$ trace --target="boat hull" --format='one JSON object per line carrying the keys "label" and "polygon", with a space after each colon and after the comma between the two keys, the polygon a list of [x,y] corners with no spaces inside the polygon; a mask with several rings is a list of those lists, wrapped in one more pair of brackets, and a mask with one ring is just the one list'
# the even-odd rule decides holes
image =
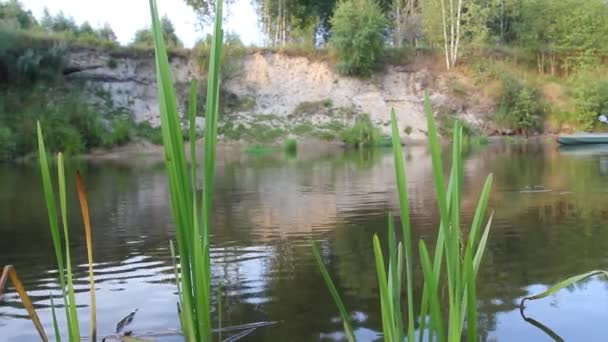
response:
{"label": "boat hull", "polygon": [[562,135],[557,137],[557,142],[563,145],[572,145],[595,144],[608,144],[608,134],[573,134],[571,135]]}

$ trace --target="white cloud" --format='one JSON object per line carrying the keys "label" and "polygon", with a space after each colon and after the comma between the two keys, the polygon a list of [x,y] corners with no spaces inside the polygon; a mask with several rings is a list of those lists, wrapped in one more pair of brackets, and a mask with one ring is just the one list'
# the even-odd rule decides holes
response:
{"label": "white cloud", "polygon": [[[135,31],[141,28],[150,26],[149,0],[30,0],[21,0],[25,7],[32,10],[35,16],[41,18],[44,8],[48,8],[53,15],[62,10],[66,15],[74,17],[77,23],[88,21],[94,26],[100,26],[107,22],[111,25],[117,36],[120,43],[127,44],[133,39]],[[191,47],[197,39],[206,35],[211,29],[208,24],[202,33],[196,17],[191,8],[187,6],[183,0],[157,0],[160,15],[167,15],[173,22],[178,35],[187,47]],[[229,6],[228,13],[224,26],[226,31],[239,34],[245,44],[259,45],[262,41],[256,11],[249,0],[237,0],[234,5]]]}

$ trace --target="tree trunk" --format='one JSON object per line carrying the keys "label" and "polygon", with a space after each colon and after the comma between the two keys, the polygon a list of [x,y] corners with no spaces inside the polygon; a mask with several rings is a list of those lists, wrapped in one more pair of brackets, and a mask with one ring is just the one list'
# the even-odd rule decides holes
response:
{"label": "tree trunk", "polygon": [[443,31],[444,39],[444,49],[446,61],[446,66],[447,70],[450,70],[450,51],[448,47],[447,24],[445,6],[444,0],[438,0],[441,2],[442,14]]}

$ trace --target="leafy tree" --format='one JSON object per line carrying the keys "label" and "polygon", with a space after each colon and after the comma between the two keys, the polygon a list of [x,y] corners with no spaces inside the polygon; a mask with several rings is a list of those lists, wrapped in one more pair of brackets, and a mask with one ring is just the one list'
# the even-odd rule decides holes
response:
{"label": "leafy tree", "polygon": [[151,29],[147,28],[143,29],[140,29],[135,32],[135,36],[132,45],[147,46],[152,46],[154,42],[153,34],[152,33]]}
{"label": "leafy tree", "polygon": [[[163,34],[167,47],[172,48],[183,47],[183,45],[176,33],[173,25],[169,18],[165,16],[161,20],[161,25],[163,30]],[[136,31],[134,39],[132,45],[149,47],[153,46],[154,42],[153,36],[152,32],[150,28],[141,29]]]}
{"label": "leafy tree", "polygon": [[65,15],[61,10],[55,17],[51,16],[47,9],[45,9],[41,23],[42,27],[46,29],[48,32],[61,33],[75,33],[78,31],[78,27],[72,17]]}
{"label": "leafy tree", "polygon": [[330,41],[331,45],[335,50],[338,58],[338,69],[345,74],[356,75],[369,75],[376,66],[377,61],[384,48],[385,42],[385,33],[387,29],[387,22],[379,6],[372,0],[345,0],[339,4],[332,19],[333,33]]}
{"label": "leafy tree", "polygon": [[0,29],[20,29],[27,30],[38,26],[37,22],[30,10],[25,10],[22,4],[17,0],[10,0],[6,2],[0,2]]}
{"label": "leafy tree", "polygon": [[105,41],[116,42],[117,40],[116,34],[115,34],[113,30],[108,23],[105,23],[102,27],[96,30],[96,34],[98,38]]}

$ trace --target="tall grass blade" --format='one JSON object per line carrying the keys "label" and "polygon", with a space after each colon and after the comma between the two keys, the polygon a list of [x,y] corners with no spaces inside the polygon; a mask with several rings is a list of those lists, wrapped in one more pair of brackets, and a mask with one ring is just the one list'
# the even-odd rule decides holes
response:
{"label": "tall grass blade", "polygon": [[70,340],[72,339],[71,318],[68,308],[68,297],[66,291],[65,268],[64,270],[63,250],[60,233],[56,205],[55,196],[52,183],[42,130],[39,122],[37,122],[38,154],[45,200],[55,255],[57,262],[60,286],[64,304],[66,319]]}
{"label": "tall grass blade", "polygon": [[167,53],[155,0],[150,0],[150,5],[155,51],[162,135],[166,158],[166,165],[169,183],[172,211],[176,229],[177,248],[180,256],[180,301],[182,330],[187,341],[211,341],[210,296],[211,275],[209,249],[210,251],[209,237],[215,162],[215,152],[217,136],[217,124],[219,96],[219,72],[222,43],[222,1],[217,1],[215,23],[209,70],[209,78],[206,112],[206,126],[203,193],[201,216],[197,215],[196,186],[195,115],[196,111],[195,84],[191,85],[191,97],[189,115],[190,123],[192,166],[189,173],[185,158],[184,145],[178,113],[175,93],[170,72]]}
{"label": "tall grass blade", "polygon": [[197,173],[196,168],[197,164],[196,145],[196,125],[197,103],[197,89],[198,85],[196,80],[193,80],[190,85],[189,106],[188,117],[189,115],[189,138],[190,152],[191,174],[191,182],[192,192],[195,196],[193,197],[196,204],[196,187]]}
{"label": "tall grass blade", "polygon": [[394,108],[391,112],[391,118],[392,140],[397,186],[399,197],[401,225],[402,225],[403,243],[405,251],[405,266],[407,311],[408,321],[407,329],[408,341],[414,341],[414,321],[415,319],[413,301],[413,260],[412,243],[410,219],[409,206],[409,201],[407,191],[407,182],[404,163],[403,150],[401,144],[396,115]]}
{"label": "tall grass blade", "polygon": [[404,340],[401,307],[401,280],[403,276],[402,270],[403,264],[402,260],[403,256],[402,250],[403,246],[401,242],[397,245],[392,214],[389,211],[388,218],[388,234],[389,256],[388,287],[389,285],[389,298],[391,298],[394,317],[395,337],[398,340]]}
{"label": "tall grass blade", "polygon": [[[38,316],[32,302],[25,289],[22,282],[19,278],[15,269],[12,265],[6,265],[3,269],[2,279],[6,279],[6,275],[10,280],[19,296],[27,312],[39,335],[44,342],[49,341]],[[0,293],[4,286],[3,281],[0,281]]]}
{"label": "tall grass blade", "polygon": [[51,310],[52,316],[55,339],[56,342],[61,342],[61,337],[59,329],[54,302],[52,293],[51,291],[50,296]]}
{"label": "tall grass blade", "polygon": [[[431,328],[437,333],[437,341],[445,341],[443,322],[438,292],[436,274],[433,272],[429,255],[426,245],[423,240],[419,240],[419,250],[421,258],[421,262],[425,280],[425,286],[427,291],[431,317],[430,322]],[[434,341],[433,335],[429,331],[428,340],[430,342]]]}
{"label": "tall grass blade", "polygon": [[60,204],[60,209],[62,221],[65,247],[66,265],[67,287],[69,301],[68,302],[68,309],[70,314],[71,324],[69,327],[71,334],[71,340],[76,341],[80,340],[79,322],[77,313],[73,281],[73,277],[71,265],[71,255],[69,243],[69,234],[67,216],[67,201],[65,175],[64,161],[62,153],[58,153],[57,158],[58,184]]}
{"label": "tall grass blade", "polygon": [[377,235],[374,235],[373,242],[373,246],[375,263],[379,288],[381,305],[382,323],[384,336],[384,340],[390,342],[394,342],[398,341],[396,337],[394,314],[394,310],[392,300],[389,293],[389,287],[387,281],[387,276],[384,264],[384,260],[380,243]]}
{"label": "tall grass blade", "polygon": [[467,336],[469,342],[477,342],[477,305],[476,288],[475,273],[473,265],[472,252],[471,248],[466,250],[464,262],[464,274],[466,286],[466,291],[467,313],[466,317],[467,321]]}
{"label": "tall grass blade", "polygon": [[338,291],[335,286],[322,260],[321,256],[315,243],[312,243],[312,251],[319,269],[334,301],[340,313],[343,323],[344,327],[344,331],[349,342],[353,342],[356,341],[350,318],[350,316],[347,311],[340,296]]}
{"label": "tall grass blade", "polygon": [[83,220],[85,231],[85,236],[87,251],[88,265],[89,277],[91,309],[90,320],[90,335],[91,341],[96,341],[97,332],[96,317],[96,301],[95,286],[93,264],[93,255],[92,236],[88,204],[85,185],[81,174],[77,170],[76,177],[76,182],[79,201],[80,203]]}
{"label": "tall grass blade", "polygon": [[222,284],[220,283],[218,287],[218,292],[217,296],[218,300],[217,306],[218,314],[218,325],[217,329],[219,330],[219,335],[218,340],[222,342],[222,330],[221,332],[222,326]]}
{"label": "tall grass blade", "polygon": [[525,302],[530,301],[542,299],[547,297],[559,291],[587,278],[599,275],[604,275],[602,276],[608,277],[608,271],[600,270],[594,270],[585,273],[573,276],[562,281],[552,286],[546,290],[538,294],[531,296],[524,297],[521,301],[520,307],[525,308]]}

